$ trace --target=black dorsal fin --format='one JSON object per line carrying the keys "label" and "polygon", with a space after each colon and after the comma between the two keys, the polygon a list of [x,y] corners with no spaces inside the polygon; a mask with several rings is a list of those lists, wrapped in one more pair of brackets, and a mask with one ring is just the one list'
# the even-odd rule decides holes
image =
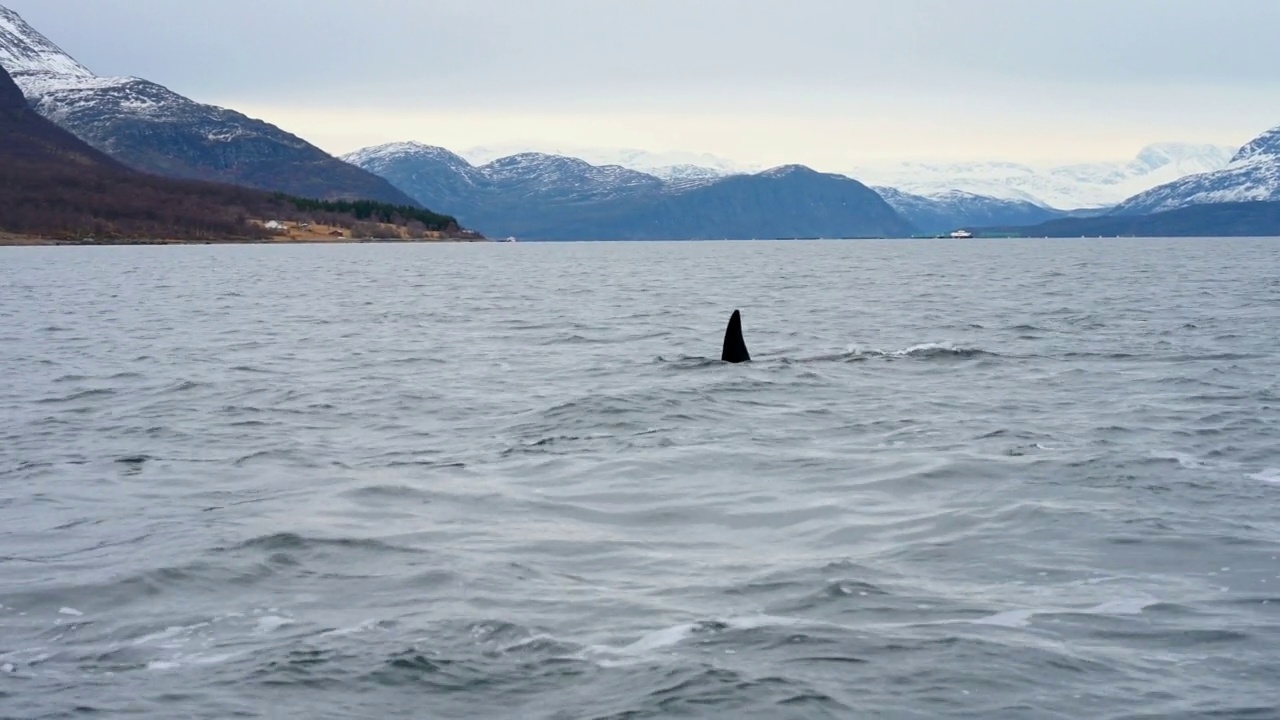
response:
{"label": "black dorsal fin", "polygon": [[735,310],[730,319],[725,334],[722,352],[722,361],[730,363],[740,363],[750,361],[750,356],[742,332],[740,311]]}

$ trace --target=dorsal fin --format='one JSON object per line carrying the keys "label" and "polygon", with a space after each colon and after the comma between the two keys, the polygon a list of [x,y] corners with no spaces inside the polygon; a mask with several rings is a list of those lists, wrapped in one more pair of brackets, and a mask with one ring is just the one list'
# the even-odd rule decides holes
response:
{"label": "dorsal fin", "polygon": [[740,311],[735,310],[730,319],[725,334],[722,352],[722,361],[730,363],[740,363],[750,361],[750,356],[742,332]]}

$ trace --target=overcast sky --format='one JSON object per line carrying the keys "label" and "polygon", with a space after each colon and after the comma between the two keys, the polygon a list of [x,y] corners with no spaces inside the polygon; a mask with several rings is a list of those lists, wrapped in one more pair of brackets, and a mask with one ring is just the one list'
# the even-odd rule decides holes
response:
{"label": "overcast sky", "polygon": [[709,152],[750,163],[803,162],[826,170],[888,160],[1010,160],[1034,163],[1126,159],[1148,142],[1170,140],[1238,145],[1280,122],[1280,0],[0,0],[98,74],[144,76],[200,101],[228,106],[281,125],[336,154],[386,141],[417,140],[458,150],[483,144],[588,145]]}

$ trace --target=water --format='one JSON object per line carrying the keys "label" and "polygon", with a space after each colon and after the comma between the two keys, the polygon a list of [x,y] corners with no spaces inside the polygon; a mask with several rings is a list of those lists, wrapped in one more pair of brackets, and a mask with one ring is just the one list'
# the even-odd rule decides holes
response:
{"label": "water", "polygon": [[[1280,242],[1263,240],[860,242],[6,249],[0,264],[0,717],[287,718],[406,717],[455,718],[1270,718],[1280,716],[1280,356]],[[754,364],[732,367],[717,362],[724,323],[740,307]]]}

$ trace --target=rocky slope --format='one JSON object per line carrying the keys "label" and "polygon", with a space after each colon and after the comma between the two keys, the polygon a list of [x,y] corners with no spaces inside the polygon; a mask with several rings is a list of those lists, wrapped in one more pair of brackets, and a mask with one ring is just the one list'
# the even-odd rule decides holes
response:
{"label": "rocky slope", "polygon": [[8,70],[34,108],[41,114],[112,157],[136,169],[169,177],[217,181],[323,199],[369,199],[410,206],[417,203],[381,178],[340,161],[303,140],[272,125],[223,108],[198,103],[144,79],[98,77],[35,30],[10,9],[0,6],[0,65]]}

